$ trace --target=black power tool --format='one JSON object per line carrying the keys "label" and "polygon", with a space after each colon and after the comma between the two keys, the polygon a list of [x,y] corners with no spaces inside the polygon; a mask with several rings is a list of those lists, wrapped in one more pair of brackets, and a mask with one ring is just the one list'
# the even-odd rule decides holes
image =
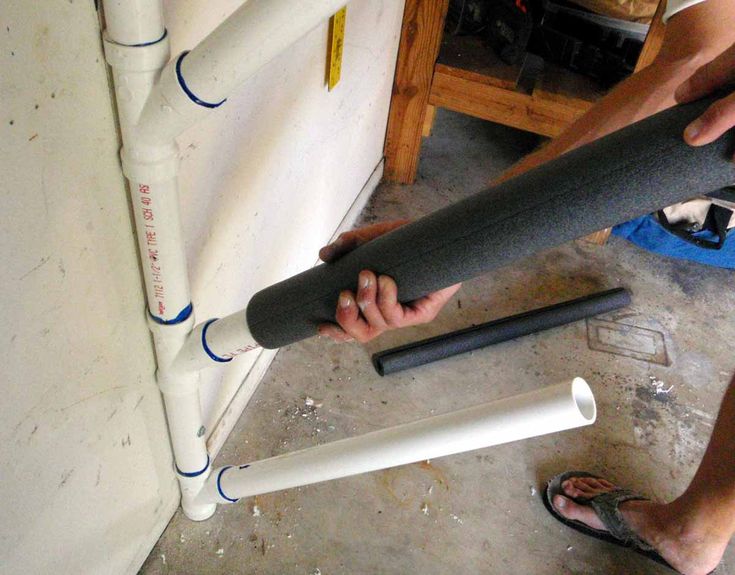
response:
{"label": "black power tool", "polygon": [[532,0],[494,0],[487,3],[487,20],[486,36],[488,43],[506,64],[518,64],[524,57],[534,29],[534,14],[539,13],[538,8]]}

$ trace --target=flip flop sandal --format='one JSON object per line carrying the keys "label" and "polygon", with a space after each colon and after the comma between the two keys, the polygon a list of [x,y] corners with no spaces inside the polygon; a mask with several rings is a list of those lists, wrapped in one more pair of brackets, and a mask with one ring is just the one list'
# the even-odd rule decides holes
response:
{"label": "flip flop sandal", "polygon": [[[631,491],[622,489],[617,489],[601,494],[589,499],[573,498],[565,494],[562,487],[563,482],[572,478],[584,478],[603,479],[587,472],[577,471],[570,471],[556,476],[548,482],[543,500],[546,507],[553,517],[562,523],[575,530],[591,537],[630,549],[669,568],[678,573],[655,549],[637,536],[626,522],[619,509],[619,505],[624,502],[634,500],[648,501],[649,499]],[[604,531],[593,528],[579,521],[566,518],[555,509],[552,502],[555,495],[562,495],[584,506],[591,507],[596,513],[608,531]]]}

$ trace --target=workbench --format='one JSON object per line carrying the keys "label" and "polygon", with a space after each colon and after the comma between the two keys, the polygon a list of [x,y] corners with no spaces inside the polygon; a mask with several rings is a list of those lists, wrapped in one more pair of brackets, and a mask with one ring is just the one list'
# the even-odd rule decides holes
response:
{"label": "workbench", "polygon": [[[443,36],[449,0],[406,0],[386,138],[384,181],[410,185],[415,180],[423,137],[429,137],[437,108],[443,108],[553,138],[562,132],[604,95],[604,91],[591,79],[545,62],[541,74],[526,76],[524,66],[530,58],[518,65],[504,64],[480,38],[469,36]],[[654,61],[662,42],[665,28],[662,19],[666,1],[661,1],[655,15],[636,66],[636,72]],[[610,230],[604,230],[588,238],[597,243],[605,243]]]}

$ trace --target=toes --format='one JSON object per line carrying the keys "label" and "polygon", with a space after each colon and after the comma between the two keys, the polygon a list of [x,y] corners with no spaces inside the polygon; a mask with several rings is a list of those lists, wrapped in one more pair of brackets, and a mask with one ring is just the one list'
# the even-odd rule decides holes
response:
{"label": "toes", "polygon": [[564,517],[570,519],[579,520],[583,513],[584,508],[570,499],[561,495],[558,495],[553,498],[553,504],[556,510]]}
{"label": "toes", "polygon": [[589,477],[572,477],[562,483],[563,492],[568,496],[574,498],[591,498],[602,493],[608,492],[616,488],[610,481]]}
{"label": "toes", "polygon": [[588,498],[593,496],[598,492],[586,482],[582,480],[584,478],[571,478],[562,483],[563,491],[567,496],[575,498],[583,497]]}
{"label": "toes", "polygon": [[597,491],[606,491],[608,490],[602,482],[596,478],[585,478],[585,483],[588,487]]}
{"label": "toes", "polygon": [[575,481],[575,485],[585,496],[589,497],[593,497],[598,494],[607,491],[593,478],[580,478]]}
{"label": "toes", "polygon": [[581,495],[581,492],[577,488],[573,479],[569,479],[564,481],[561,485],[563,491],[567,496],[572,497],[577,497]]}
{"label": "toes", "polygon": [[594,510],[589,507],[578,504],[564,496],[560,495],[556,495],[552,501],[554,507],[560,515],[568,519],[578,521],[586,525],[595,529],[604,530],[604,526]]}

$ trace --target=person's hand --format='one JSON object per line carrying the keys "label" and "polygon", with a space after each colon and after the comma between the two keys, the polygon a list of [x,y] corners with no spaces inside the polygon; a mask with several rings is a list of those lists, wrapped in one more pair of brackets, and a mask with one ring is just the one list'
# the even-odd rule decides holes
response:
{"label": "person's hand", "polygon": [[[393,279],[386,275],[377,276],[371,271],[365,270],[359,273],[357,293],[342,291],[337,302],[336,319],[338,325],[326,323],[319,326],[318,334],[332,338],[335,342],[343,342],[355,340],[364,343],[391,329],[426,323],[434,319],[441,309],[459,288],[461,283],[433,293],[406,304],[401,304],[397,298],[397,285]],[[407,220],[399,220],[369,226],[341,234],[335,242],[321,249],[318,256],[328,264],[355,248],[408,222]]]}
{"label": "person's hand", "polygon": [[[698,69],[691,77],[678,87],[675,93],[676,100],[681,103],[689,102],[698,99],[728,86],[735,88],[735,44],[721,55]],[[731,94],[717,101],[701,116],[686,127],[684,134],[684,138],[687,143],[694,146],[700,146],[708,144],[714,141],[735,125],[735,91]]]}

